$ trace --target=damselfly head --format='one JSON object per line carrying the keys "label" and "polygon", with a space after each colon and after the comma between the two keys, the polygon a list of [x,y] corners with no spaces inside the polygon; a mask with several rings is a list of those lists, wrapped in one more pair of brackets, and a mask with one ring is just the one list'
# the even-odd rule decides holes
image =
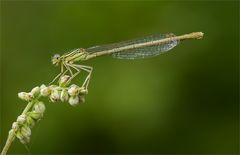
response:
{"label": "damselfly head", "polygon": [[52,58],[51,60],[54,65],[58,65],[60,63],[61,59],[59,58],[62,57],[58,54],[55,54]]}

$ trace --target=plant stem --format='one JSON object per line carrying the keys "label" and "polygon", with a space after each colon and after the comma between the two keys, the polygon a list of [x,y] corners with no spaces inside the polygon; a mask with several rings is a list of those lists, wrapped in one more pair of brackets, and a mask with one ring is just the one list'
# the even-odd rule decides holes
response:
{"label": "plant stem", "polygon": [[[8,150],[15,138],[15,134],[17,131],[17,129],[14,129],[13,132],[9,133],[6,143],[1,153],[1,155],[6,155]],[[34,99],[33,101],[29,102],[22,113],[22,115],[27,113],[33,105],[35,103]]]}

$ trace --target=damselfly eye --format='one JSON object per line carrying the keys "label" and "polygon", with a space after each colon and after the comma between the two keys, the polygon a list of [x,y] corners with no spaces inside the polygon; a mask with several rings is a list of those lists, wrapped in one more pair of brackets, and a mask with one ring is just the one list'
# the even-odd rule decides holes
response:
{"label": "damselfly eye", "polygon": [[58,64],[60,61],[60,55],[59,54],[55,54],[52,58],[52,62],[54,65],[58,65]]}
{"label": "damselfly eye", "polygon": [[60,55],[59,54],[55,54],[53,57],[53,59],[59,59],[60,57]]}

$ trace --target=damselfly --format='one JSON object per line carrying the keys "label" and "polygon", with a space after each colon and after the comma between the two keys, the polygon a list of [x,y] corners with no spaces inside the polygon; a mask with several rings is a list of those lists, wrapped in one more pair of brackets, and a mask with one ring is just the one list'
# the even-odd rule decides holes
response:
{"label": "damselfly", "polygon": [[73,78],[77,75],[82,71],[86,71],[88,74],[85,80],[82,85],[87,90],[91,75],[93,67],[77,64],[75,62],[88,60],[100,56],[107,55],[111,55],[115,58],[122,59],[137,59],[151,57],[164,53],[170,50],[180,43],[180,41],[190,39],[201,39],[205,35],[201,32],[194,32],[188,34],[177,36],[171,33],[166,34],[154,35],[141,38],[117,43],[97,46],[91,47],[86,49],[82,48],[75,49],[71,51],[60,56],[59,54],[55,54],[52,59],[52,63],[57,66],[61,66],[61,72],[54,79],[51,83],[61,76],[62,76],[68,72],[71,74],[71,78]]}

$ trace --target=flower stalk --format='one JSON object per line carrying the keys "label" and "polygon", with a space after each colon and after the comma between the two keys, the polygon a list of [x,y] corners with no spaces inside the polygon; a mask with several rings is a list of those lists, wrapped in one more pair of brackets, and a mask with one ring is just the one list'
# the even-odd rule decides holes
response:
{"label": "flower stalk", "polygon": [[60,78],[58,85],[52,85],[48,86],[42,85],[39,88],[38,86],[33,88],[30,92],[22,92],[18,93],[18,97],[24,101],[27,101],[28,103],[22,113],[18,116],[16,121],[12,124],[12,128],[9,132],[9,134],[5,145],[1,153],[1,155],[6,155],[8,150],[15,138],[19,139],[21,143],[26,144],[30,142],[31,131],[31,127],[32,129],[36,123],[42,119],[46,108],[44,103],[39,100],[43,97],[48,97],[50,102],[69,102],[70,105],[75,106],[80,104],[78,103],[82,103],[86,100],[84,98],[87,93],[87,91],[84,87],[80,87],[74,84],[68,87],[71,81],[70,80],[70,76],[66,75],[65,75],[61,77]]}
{"label": "flower stalk", "polygon": [[[9,134],[5,145],[1,153],[1,155],[6,155],[9,148],[14,140],[16,136],[17,128],[13,128],[15,129],[9,131]],[[33,106],[34,102],[29,102],[23,111],[21,115],[23,115],[27,113],[31,108]]]}

